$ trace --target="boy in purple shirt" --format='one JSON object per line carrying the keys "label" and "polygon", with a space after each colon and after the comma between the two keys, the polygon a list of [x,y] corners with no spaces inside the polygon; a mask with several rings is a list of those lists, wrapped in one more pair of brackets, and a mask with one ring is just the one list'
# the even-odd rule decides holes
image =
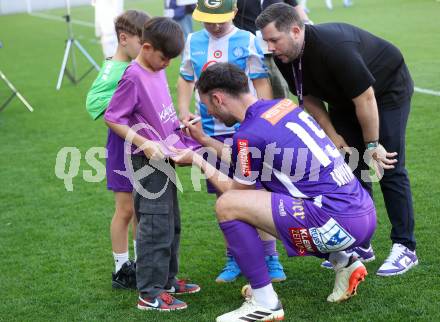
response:
{"label": "boy in purple shirt", "polygon": [[184,45],[183,34],[178,24],[168,18],[156,17],[147,22],[143,27],[142,38],[142,47],[139,54],[126,70],[111,101],[105,114],[105,120],[110,129],[126,140],[126,143],[132,143],[131,168],[126,159],[127,168],[135,171],[130,177],[136,190],[134,194],[134,206],[138,221],[136,240],[137,253],[136,270],[137,287],[139,292],[138,308],[142,310],[156,310],[167,311],[187,308],[187,304],[169,295],[199,292],[200,288],[197,284],[188,284],[176,278],[178,271],[178,256],[180,237],[180,216],[177,198],[176,180],[172,162],[167,157],[170,153],[168,145],[177,148],[196,147],[195,142],[180,133],[176,134],[175,130],[179,125],[170,94],[164,70],[172,59],[180,54]]}
{"label": "boy in purple shirt", "polygon": [[[284,311],[272,286],[264,260],[263,246],[258,236],[256,227],[281,239],[289,257],[310,255],[329,259],[335,268],[336,278],[333,292],[326,298],[330,302],[339,302],[354,296],[359,283],[367,276],[366,268],[359,259],[345,250],[354,248],[369,242],[376,228],[376,215],[373,203],[369,195],[355,178],[336,148],[316,122],[307,114],[289,100],[258,101],[249,91],[245,74],[232,64],[218,63],[206,69],[197,84],[201,99],[208,107],[209,113],[223,121],[228,127],[240,121],[241,125],[234,136],[231,154],[232,159],[221,155],[235,166],[235,175],[233,180],[218,172],[197,153],[181,151],[174,159],[177,163],[185,164],[192,163],[211,175],[209,179],[222,194],[216,205],[216,211],[220,226],[243,273],[250,282],[251,296],[240,309],[225,314],[217,318],[218,322],[250,320],[257,321],[280,320],[284,318]],[[222,143],[205,136],[199,127],[186,123],[192,136],[205,146],[211,147],[218,153],[225,148]],[[255,191],[256,179],[262,183],[267,191]]]}

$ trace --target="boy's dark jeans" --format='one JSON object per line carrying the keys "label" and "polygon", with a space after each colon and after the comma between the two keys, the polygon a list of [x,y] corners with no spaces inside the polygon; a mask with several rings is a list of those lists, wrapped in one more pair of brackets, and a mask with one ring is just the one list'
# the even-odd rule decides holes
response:
{"label": "boy's dark jeans", "polygon": [[[157,193],[157,196],[147,198],[141,194],[142,189],[134,189],[134,207],[138,222],[136,240],[137,259],[136,264],[136,271],[137,287],[139,291],[143,295],[150,297],[154,297],[162,293],[170,284],[175,279],[178,272],[178,256],[180,240],[180,234],[181,226],[176,187],[172,180],[162,171],[154,169],[154,172],[139,180],[141,186],[149,195]],[[133,168],[135,172],[145,166],[151,167],[147,158],[142,155],[132,155],[132,160]]]}

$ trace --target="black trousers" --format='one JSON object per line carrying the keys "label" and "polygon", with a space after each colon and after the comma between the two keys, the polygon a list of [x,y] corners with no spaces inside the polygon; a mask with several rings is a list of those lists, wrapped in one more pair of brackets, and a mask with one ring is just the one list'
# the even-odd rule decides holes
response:
{"label": "black trousers", "polygon": [[[170,177],[161,171],[155,169],[151,174],[139,179],[140,187],[135,189],[133,195],[135,212],[138,220],[136,240],[137,257],[136,270],[137,288],[142,295],[153,297],[157,296],[174,283],[179,269],[179,255],[181,224],[177,193],[177,189]],[[148,159],[141,155],[132,155],[133,170],[138,171],[144,167],[150,167]]]}
{"label": "black trousers", "polygon": [[[392,227],[390,236],[393,243],[401,243],[413,251],[416,246],[416,241],[414,235],[414,217],[412,197],[409,178],[405,165],[405,139],[406,127],[410,109],[411,97],[395,106],[379,107],[379,116],[380,122],[379,137],[379,141],[388,152],[397,152],[398,163],[395,165],[395,169],[385,170],[383,178],[379,181],[388,215]],[[360,125],[357,119],[354,108],[340,109],[329,106],[329,114],[332,122],[336,130],[345,140],[349,146],[356,148],[359,153],[359,162],[357,167],[353,172],[367,191],[372,195],[372,184],[362,179],[368,169],[368,165],[364,162],[363,157],[365,150],[365,146]]]}

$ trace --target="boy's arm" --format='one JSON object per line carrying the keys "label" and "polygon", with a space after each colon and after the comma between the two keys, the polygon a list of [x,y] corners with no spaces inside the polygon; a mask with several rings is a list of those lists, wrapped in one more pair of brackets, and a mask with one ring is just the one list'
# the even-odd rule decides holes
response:
{"label": "boy's arm", "polygon": [[153,141],[149,140],[138,134],[127,125],[119,124],[115,123],[105,120],[106,123],[110,129],[122,138],[132,143],[141,149],[142,149],[147,158],[154,160],[159,160],[165,158],[165,156],[161,149],[159,144]]}
{"label": "boy's arm", "polygon": [[271,85],[270,85],[268,69],[264,62],[264,54],[255,36],[250,33],[250,41],[248,62],[249,76],[256,90],[258,98],[268,100],[273,99],[273,95]]}
{"label": "boy's arm", "polygon": [[186,121],[190,119],[190,106],[191,100],[195,85],[194,81],[186,80],[183,77],[179,76],[177,84],[177,91],[178,97],[177,102],[179,117],[180,120],[184,120]]}
{"label": "boy's arm", "polygon": [[187,133],[197,141],[204,147],[208,148],[212,150],[216,153],[216,156],[229,165],[231,162],[231,147],[213,138],[208,136],[204,133],[200,122],[196,124],[191,124],[184,120],[183,123],[187,128]]}
{"label": "boy's arm", "polygon": [[177,163],[175,164],[188,165],[194,165],[200,168],[207,178],[215,187],[218,192],[223,193],[229,190],[236,190],[255,189],[255,185],[248,185],[242,184],[228,177],[228,176],[217,169],[196,152],[192,151],[182,151],[181,153],[171,158]]}
{"label": "boy's arm", "polygon": [[190,105],[195,83],[195,74],[193,64],[191,60],[191,47],[190,45],[193,34],[189,34],[186,41],[179,72],[180,73],[177,84],[177,90],[178,98],[177,107],[179,115],[179,120],[189,120],[191,115],[190,110]]}
{"label": "boy's arm", "polygon": [[273,99],[273,94],[271,86],[268,78],[255,78],[257,79],[252,79],[253,84],[256,90],[258,98],[260,99],[264,99],[269,100]]}

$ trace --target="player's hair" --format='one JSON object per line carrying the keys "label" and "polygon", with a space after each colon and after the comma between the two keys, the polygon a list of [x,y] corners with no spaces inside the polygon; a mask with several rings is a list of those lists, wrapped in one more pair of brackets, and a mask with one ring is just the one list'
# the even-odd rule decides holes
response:
{"label": "player's hair", "polygon": [[210,66],[204,71],[201,74],[200,78],[196,83],[196,87],[200,93],[206,94],[215,89],[220,90],[237,98],[241,94],[250,93],[247,74],[234,64],[226,63],[217,63]]}
{"label": "player's hair", "polygon": [[144,25],[150,18],[146,13],[141,11],[135,10],[127,10],[115,19],[115,30],[117,35],[118,41],[120,36],[121,32],[127,33],[133,36],[138,36],[140,39],[142,36],[142,30]]}
{"label": "player's hair", "polygon": [[304,27],[304,23],[298,14],[295,8],[287,4],[283,3],[276,3],[267,7],[257,18],[255,23],[258,29],[262,29],[272,22],[274,22],[275,26],[278,31],[285,31],[289,30],[292,25],[295,24],[302,29]]}
{"label": "player's hair", "polygon": [[184,37],[183,32],[178,24],[170,18],[162,17],[155,17],[144,24],[142,35],[142,44],[147,42],[151,44],[155,50],[158,50],[162,52],[164,56],[171,59],[177,57],[182,51],[184,47]]}

